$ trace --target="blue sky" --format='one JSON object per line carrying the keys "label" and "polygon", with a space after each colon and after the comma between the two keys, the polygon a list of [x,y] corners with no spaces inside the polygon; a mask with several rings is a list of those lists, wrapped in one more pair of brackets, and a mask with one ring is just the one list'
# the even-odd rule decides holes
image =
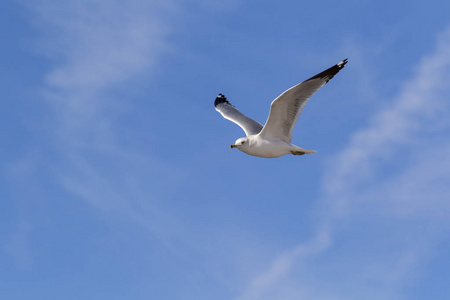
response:
{"label": "blue sky", "polygon": [[[139,1],[66,0],[6,1],[0,3],[1,68],[0,153],[1,198],[0,221],[0,295],[2,299],[184,299],[277,300],[297,299],[322,300],[341,299],[447,299],[449,294],[450,172],[450,26],[448,1],[364,1],[278,2],[197,0]],[[264,124],[272,100],[288,88],[348,57],[349,64],[316,94],[305,107],[292,137],[295,145],[319,151],[314,155],[265,159],[248,156],[228,146],[244,134],[239,127],[222,118],[212,105],[219,91],[246,114]]]}

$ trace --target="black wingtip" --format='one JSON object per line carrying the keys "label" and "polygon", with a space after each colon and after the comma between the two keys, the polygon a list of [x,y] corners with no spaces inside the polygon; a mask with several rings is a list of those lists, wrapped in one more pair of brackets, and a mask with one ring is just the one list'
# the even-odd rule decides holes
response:
{"label": "black wingtip", "polygon": [[214,105],[215,107],[220,104],[225,103],[229,103],[227,99],[224,94],[219,93],[215,100]]}
{"label": "black wingtip", "polygon": [[343,60],[339,63],[336,65],[338,66],[342,69],[347,63],[348,62],[348,58],[347,58]]}
{"label": "black wingtip", "polygon": [[327,83],[330,79],[331,79],[347,64],[348,60],[348,57],[340,62],[326,70],[312,77],[307,80],[306,81],[318,78],[322,78],[326,80]]}

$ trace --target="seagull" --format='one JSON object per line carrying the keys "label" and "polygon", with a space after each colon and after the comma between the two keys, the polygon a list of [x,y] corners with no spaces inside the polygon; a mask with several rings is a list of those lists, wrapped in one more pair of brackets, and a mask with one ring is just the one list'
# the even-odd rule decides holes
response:
{"label": "seagull", "polygon": [[216,98],[214,104],[216,110],[225,118],[237,124],[244,130],[246,137],[240,138],[229,148],[236,148],[245,153],[254,156],[266,158],[276,158],[287,154],[300,155],[317,153],[316,151],[301,148],[291,144],[292,137],[291,136],[297,120],[309,98],[323,86],[346,65],[348,58],[344,60],[316,75],[292,87],[284,92],[272,102],[268,118],[264,126],[258,122],[242,114],[236,107],[231,104],[224,95],[220,93]]}

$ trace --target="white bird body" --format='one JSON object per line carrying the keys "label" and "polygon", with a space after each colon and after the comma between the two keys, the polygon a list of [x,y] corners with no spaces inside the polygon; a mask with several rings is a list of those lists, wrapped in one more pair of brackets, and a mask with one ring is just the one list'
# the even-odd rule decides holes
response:
{"label": "white bird body", "polygon": [[332,67],[289,89],[283,93],[272,102],[268,119],[264,126],[258,122],[246,116],[233,106],[228,101],[224,95],[219,94],[214,103],[216,110],[221,113],[223,117],[239,125],[245,132],[247,136],[239,139],[230,148],[237,148],[241,151],[250,155],[268,158],[274,158],[289,154],[299,155],[316,153],[316,151],[301,148],[290,143],[292,139],[292,132],[304,106],[311,96],[324,85],[346,65],[347,58]]}
{"label": "white bird body", "polygon": [[279,139],[264,139],[258,134],[239,139],[234,144],[229,147],[233,148],[236,147],[241,151],[249,155],[267,158],[274,158],[282,156],[288,154],[293,154],[298,155],[315,153],[317,151],[304,149],[286,142]]}

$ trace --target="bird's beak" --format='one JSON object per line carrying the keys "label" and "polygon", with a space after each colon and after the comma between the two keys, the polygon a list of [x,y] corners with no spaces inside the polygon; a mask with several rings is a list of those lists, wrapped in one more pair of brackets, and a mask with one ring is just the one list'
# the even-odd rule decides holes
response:
{"label": "bird's beak", "polygon": [[234,145],[236,144],[232,144],[230,147],[230,148],[234,148],[238,146]]}

